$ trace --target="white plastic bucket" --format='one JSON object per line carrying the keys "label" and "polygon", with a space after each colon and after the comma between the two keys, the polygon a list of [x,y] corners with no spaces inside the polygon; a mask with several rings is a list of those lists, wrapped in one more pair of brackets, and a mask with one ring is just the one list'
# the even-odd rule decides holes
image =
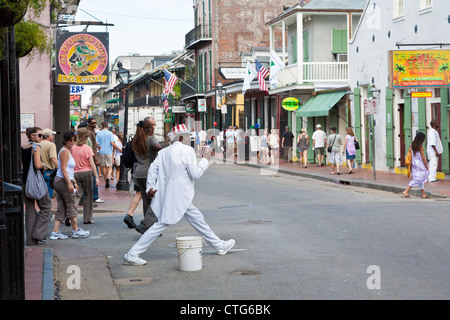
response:
{"label": "white plastic bucket", "polygon": [[177,254],[179,263],[179,267],[180,271],[197,271],[202,269],[202,248],[203,244],[202,241],[202,237],[198,236],[188,236],[184,237],[177,237],[176,240]]}

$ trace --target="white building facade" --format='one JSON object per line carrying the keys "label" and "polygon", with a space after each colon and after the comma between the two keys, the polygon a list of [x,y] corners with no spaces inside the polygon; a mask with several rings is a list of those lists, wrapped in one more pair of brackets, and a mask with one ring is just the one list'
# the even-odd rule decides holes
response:
{"label": "white building facade", "polygon": [[[437,120],[444,149],[438,168],[441,180],[449,170],[449,89],[448,73],[445,69],[446,60],[450,61],[450,42],[445,43],[450,29],[449,19],[450,2],[441,0],[394,0],[378,1],[368,0],[363,15],[349,44],[349,82],[353,92],[352,105],[352,124],[361,143],[361,148],[357,155],[357,162],[368,165],[372,164],[374,156],[376,170],[404,173],[404,161],[406,152],[418,131],[427,134],[431,120]],[[372,116],[366,113],[365,106],[376,106],[376,113]],[[373,142],[370,128],[375,122],[374,133],[375,142]],[[416,98],[423,93],[430,96],[426,98]]]}

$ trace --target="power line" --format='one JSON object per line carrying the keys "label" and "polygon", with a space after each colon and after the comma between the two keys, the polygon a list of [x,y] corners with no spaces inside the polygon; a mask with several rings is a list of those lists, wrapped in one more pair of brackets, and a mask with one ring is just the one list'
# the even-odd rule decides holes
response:
{"label": "power line", "polygon": [[[116,16],[131,18],[140,19],[150,20],[169,21],[179,21],[192,22],[195,20],[193,19],[183,19],[165,18],[161,18],[147,17],[139,16],[127,15],[114,13],[104,12],[91,10],[89,11],[94,13],[101,14]],[[90,14],[85,11],[81,9],[79,9],[88,14]]]}

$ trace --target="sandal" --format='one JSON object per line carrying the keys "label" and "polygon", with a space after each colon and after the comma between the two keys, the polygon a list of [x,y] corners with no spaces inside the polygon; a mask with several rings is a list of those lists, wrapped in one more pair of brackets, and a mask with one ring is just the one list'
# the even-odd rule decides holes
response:
{"label": "sandal", "polygon": [[422,199],[431,199],[431,197],[427,195],[428,196],[423,197],[425,196],[421,196]]}
{"label": "sandal", "polygon": [[403,192],[401,197],[404,198],[410,198],[412,197],[408,194],[405,194]]}

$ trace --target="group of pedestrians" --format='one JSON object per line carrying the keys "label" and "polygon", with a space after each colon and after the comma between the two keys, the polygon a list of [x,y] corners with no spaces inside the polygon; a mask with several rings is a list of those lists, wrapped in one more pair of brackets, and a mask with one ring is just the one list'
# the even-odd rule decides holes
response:
{"label": "group of pedestrians", "polygon": [[[95,131],[97,123],[93,118],[86,123],[80,124],[77,131],[71,130],[64,133],[62,138],[63,146],[57,154],[56,146],[53,142],[55,131],[33,127],[28,128],[26,132],[28,141],[21,147],[23,171],[23,184],[25,188],[31,160],[33,159],[34,170],[41,170],[47,186],[47,191],[41,199],[32,199],[24,195],[25,213],[26,245],[34,245],[46,239],[52,214],[52,197],[55,196],[57,205],[53,230],[50,234],[50,240],[66,239],[69,237],[60,231],[60,226],[63,222],[66,226],[72,226],[71,238],[86,238],[90,233],[80,228],[77,219],[77,209],[81,199],[83,203],[83,224],[93,224],[93,210],[94,202],[100,203],[104,201],[98,197],[99,178],[97,165],[102,165],[107,168],[112,166],[111,155],[104,150],[110,146],[120,152],[122,151],[106,132],[102,133],[106,138],[99,138]],[[109,181],[108,170],[104,170],[105,188]],[[112,134],[107,128],[107,123],[103,122],[102,128]],[[35,207],[39,208],[39,215]]]}

